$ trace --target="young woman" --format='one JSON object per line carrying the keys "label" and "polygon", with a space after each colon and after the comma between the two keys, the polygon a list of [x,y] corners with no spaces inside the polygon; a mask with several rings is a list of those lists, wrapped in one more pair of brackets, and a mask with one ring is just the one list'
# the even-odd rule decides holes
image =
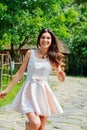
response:
{"label": "young woman", "polygon": [[65,79],[65,74],[62,70],[61,67],[62,59],[62,55],[60,51],[59,50],[58,42],[55,35],[54,34],[50,29],[44,28],[40,33],[37,40],[37,49],[35,50],[28,50],[26,54],[23,62],[19,70],[11,82],[5,90],[0,93],[0,98],[4,98],[12,88],[19,80],[23,75],[27,67],[27,76],[26,81],[14,100],[11,106],[13,109],[26,115],[29,121],[27,124],[27,130],[44,130],[48,116],[50,116],[54,114],[61,114],[63,111],[60,105],[49,86],[48,82],[48,78],[52,69],[55,69],[57,73],[57,76],[60,81],[64,81]]}

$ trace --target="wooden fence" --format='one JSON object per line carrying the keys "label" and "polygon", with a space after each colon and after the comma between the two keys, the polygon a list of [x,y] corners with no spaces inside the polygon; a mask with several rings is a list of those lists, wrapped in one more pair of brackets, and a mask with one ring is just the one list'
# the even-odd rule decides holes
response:
{"label": "wooden fence", "polygon": [[[11,60],[11,58],[9,54],[0,54],[0,89],[2,89],[2,86],[6,86],[8,82],[9,76],[11,80],[14,74],[13,73],[13,72],[16,67],[16,69],[22,64],[22,60],[21,62],[16,62],[15,64],[15,62]],[[3,78],[6,77],[6,83],[3,83]],[[17,66],[18,66],[18,67],[17,68]]]}

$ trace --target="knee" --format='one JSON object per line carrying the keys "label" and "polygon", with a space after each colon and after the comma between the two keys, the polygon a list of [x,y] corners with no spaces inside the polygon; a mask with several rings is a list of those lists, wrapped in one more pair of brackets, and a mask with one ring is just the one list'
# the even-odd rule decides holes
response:
{"label": "knee", "polygon": [[38,130],[39,129],[41,125],[41,121],[39,120],[34,120],[36,121],[32,122],[32,125],[33,129]]}

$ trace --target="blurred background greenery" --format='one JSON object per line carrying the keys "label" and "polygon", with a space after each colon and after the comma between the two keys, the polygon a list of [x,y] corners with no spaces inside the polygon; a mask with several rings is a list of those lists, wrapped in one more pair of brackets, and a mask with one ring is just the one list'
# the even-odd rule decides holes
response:
{"label": "blurred background greenery", "polygon": [[85,0],[42,0],[15,0],[0,0],[0,52],[5,49],[6,46],[10,46],[11,50],[10,52],[12,59],[13,60],[14,60],[14,56],[16,52],[14,51],[15,47],[17,49],[16,51],[21,49],[23,45],[27,43],[30,45],[36,45],[36,39],[38,34],[41,29],[46,27],[52,29],[60,40],[61,40],[67,45],[71,52],[69,56],[69,61],[67,74],[72,75],[82,75],[87,76],[87,26],[87,1]]}

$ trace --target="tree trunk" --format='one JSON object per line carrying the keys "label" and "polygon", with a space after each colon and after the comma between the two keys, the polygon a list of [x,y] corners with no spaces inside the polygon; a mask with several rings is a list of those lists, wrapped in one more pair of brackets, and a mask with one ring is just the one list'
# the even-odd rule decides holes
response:
{"label": "tree trunk", "polygon": [[14,60],[15,54],[14,45],[12,42],[11,45],[10,55],[12,59],[13,62]]}

